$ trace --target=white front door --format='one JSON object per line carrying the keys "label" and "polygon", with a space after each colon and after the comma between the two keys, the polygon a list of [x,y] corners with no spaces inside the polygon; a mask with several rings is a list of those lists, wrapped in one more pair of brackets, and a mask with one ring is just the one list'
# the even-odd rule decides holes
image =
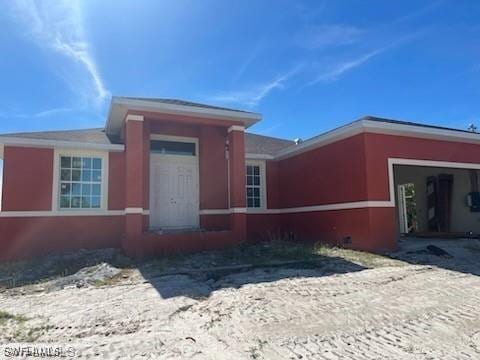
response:
{"label": "white front door", "polygon": [[182,156],[155,154],[151,153],[150,180],[150,227],[153,229],[171,229],[194,228],[199,226],[199,194],[198,167],[197,158],[194,156]]}

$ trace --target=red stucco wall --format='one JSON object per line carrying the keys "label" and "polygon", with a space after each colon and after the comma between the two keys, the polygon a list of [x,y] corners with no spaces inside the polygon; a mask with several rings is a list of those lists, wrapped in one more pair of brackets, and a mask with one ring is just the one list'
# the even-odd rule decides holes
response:
{"label": "red stucco wall", "polygon": [[[270,209],[332,204],[362,201],[389,201],[388,158],[404,158],[456,162],[480,163],[480,146],[473,144],[365,133],[279,161],[278,166],[267,163],[267,195]],[[270,220],[276,218],[284,235],[290,232],[300,239],[311,240],[318,240],[335,244],[343,244],[346,238],[350,236],[351,246],[358,249],[378,251],[390,250],[396,247],[397,229],[394,207],[386,207],[294,213],[285,213],[281,215],[266,215],[248,214],[248,233],[258,238],[260,233],[270,231],[277,223]]]}
{"label": "red stucco wall", "polygon": [[[129,243],[133,252],[148,253],[149,249],[157,253],[169,253],[179,249],[195,250],[207,247],[217,248],[221,242],[228,244],[239,243],[246,229],[249,240],[270,240],[292,235],[300,240],[318,240],[342,246],[347,238],[353,248],[374,251],[392,250],[395,246],[396,238],[395,208],[385,207],[296,213],[201,215],[200,222],[203,228],[216,231],[210,235],[154,236],[137,236],[148,229],[148,217],[141,214],[106,216],[0,218],[0,258],[28,257],[50,252],[83,248],[118,247],[126,236],[131,236],[134,241]],[[480,163],[480,145],[367,133],[358,135],[279,161],[266,161],[268,209],[276,209],[366,201],[389,201],[387,158],[405,158],[457,162]],[[127,153],[109,153],[109,210],[122,210],[128,207],[149,208],[149,138],[152,133],[199,138],[200,209],[226,209],[228,205],[228,189],[231,188],[231,207],[241,208],[245,206],[244,133],[236,131],[229,134],[225,123],[207,119],[205,124],[191,125],[186,117],[177,122],[175,118],[160,119],[147,117],[143,123],[132,121],[124,132],[127,142]],[[5,150],[3,211],[51,211],[53,173],[53,150],[7,146]],[[228,163],[225,157],[225,146],[227,138],[230,143],[230,157],[234,162],[230,168],[232,179],[228,184]],[[167,241],[178,241],[177,246]]]}
{"label": "red stucco wall", "polygon": [[82,216],[78,217],[52,217],[0,218],[0,260],[11,260],[29,258],[50,253],[70,250],[120,247],[120,243],[124,229],[123,216],[101,216],[95,217]]}
{"label": "red stucco wall", "polygon": [[109,154],[109,176],[108,199],[108,206],[109,210],[125,210],[125,154],[122,152],[113,152]]}
{"label": "red stucco wall", "polygon": [[357,201],[367,200],[366,160],[364,139],[364,135],[358,135],[279,161],[279,170],[280,206],[283,208]]}
{"label": "red stucco wall", "polygon": [[52,204],[53,161],[53,150],[49,149],[18,147],[14,147],[6,146],[4,152],[3,192],[2,211],[46,211],[51,210]]}

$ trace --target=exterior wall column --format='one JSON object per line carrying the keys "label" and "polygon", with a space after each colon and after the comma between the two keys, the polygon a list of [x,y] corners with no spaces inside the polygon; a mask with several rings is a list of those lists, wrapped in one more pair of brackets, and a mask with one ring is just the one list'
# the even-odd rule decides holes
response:
{"label": "exterior wall column", "polygon": [[144,176],[145,170],[145,163],[144,159],[145,153],[144,130],[144,117],[140,115],[127,114],[125,124],[125,201],[125,234],[123,242],[123,248],[127,255],[132,256],[140,255],[137,250],[139,249],[138,243],[141,239],[143,232],[143,210],[145,186]]}
{"label": "exterior wall column", "polygon": [[229,154],[229,197],[231,216],[231,229],[235,234],[236,241],[246,241],[246,211],[245,166],[245,149],[244,126],[231,126],[228,130]]}

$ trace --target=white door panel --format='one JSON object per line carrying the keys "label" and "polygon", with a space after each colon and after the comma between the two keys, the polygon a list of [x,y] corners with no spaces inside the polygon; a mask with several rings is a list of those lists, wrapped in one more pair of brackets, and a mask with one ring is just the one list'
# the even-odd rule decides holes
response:
{"label": "white door panel", "polygon": [[151,173],[150,196],[151,200],[150,219],[151,227],[155,229],[164,228],[181,228],[198,227],[198,209],[199,205],[198,176],[198,171],[197,158],[188,156],[169,156],[157,154],[151,154]]}

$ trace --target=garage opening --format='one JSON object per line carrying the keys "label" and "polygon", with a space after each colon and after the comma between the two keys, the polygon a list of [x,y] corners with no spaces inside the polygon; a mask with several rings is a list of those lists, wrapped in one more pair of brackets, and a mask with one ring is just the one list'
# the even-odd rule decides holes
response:
{"label": "garage opening", "polygon": [[479,169],[431,167],[412,165],[394,165],[394,186],[396,194],[396,211],[399,235],[404,236],[445,238],[468,237],[480,238],[480,212]]}

